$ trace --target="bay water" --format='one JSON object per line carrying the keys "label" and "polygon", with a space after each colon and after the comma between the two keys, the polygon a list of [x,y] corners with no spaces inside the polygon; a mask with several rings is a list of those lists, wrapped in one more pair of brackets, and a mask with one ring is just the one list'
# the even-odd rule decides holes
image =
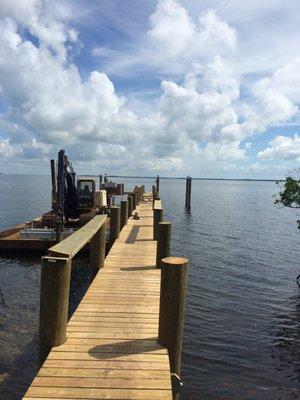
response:
{"label": "bay water", "polygon": [[[202,400],[288,400],[300,398],[300,290],[296,283],[296,276],[300,274],[299,255],[300,234],[296,222],[300,214],[293,210],[274,206],[273,194],[279,191],[274,182],[192,180],[192,209],[190,215],[184,211],[185,181],[178,179],[160,179],[160,189],[166,220],[172,221],[172,254],[189,258],[189,274],[182,362],[183,400],[197,399]],[[35,374],[38,346],[37,337],[38,323],[40,256],[0,255],[0,400],[21,399]],[[50,209],[50,176],[6,175],[0,176],[0,231],[37,216]],[[71,312],[75,309],[88,286],[88,271],[86,259],[78,259],[73,265],[71,289]],[[135,184],[144,184],[149,191],[154,181],[150,179],[129,179],[122,179],[127,190],[131,190]]]}

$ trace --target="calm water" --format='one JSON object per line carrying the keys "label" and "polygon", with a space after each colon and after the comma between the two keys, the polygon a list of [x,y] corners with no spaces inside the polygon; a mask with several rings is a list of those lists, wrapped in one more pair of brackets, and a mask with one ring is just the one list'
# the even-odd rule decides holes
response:
{"label": "calm water", "polygon": [[[300,398],[300,292],[294,279],[300,272],[300,266],[298,261],[300,233],[297,229],[296,221],[300,216],[293,210],[279,209],[274,206],[272,196],[278,190],[274,183],[258,182],[238,182],[194,181],[192,189],[192,214],[184,213],[184,180],[161,180],[161,196],[164,202],[165,217],[173,223],[172,251],[174,255],[187,256],[190,261],[190,267],[185,329],[182,377],[185,385],[183,399],[220,400],[287,400]],[[37,340],[39,289],[39,258],[4,258],[0,260],[0,380],[1,384],[0,399],[20,399],[34,374],[37,355]],[[49,209],[49,196],[50,177],[0,175],[0,228],[3,229],[38,215]],[[79,259],[72,272],[71,305],[73,310],[87,287],[88,273]],[[148,180],[144,182],[129,179],[125,182],[130,189],[136,183],[145,183],[150,189],[152,181]]]}

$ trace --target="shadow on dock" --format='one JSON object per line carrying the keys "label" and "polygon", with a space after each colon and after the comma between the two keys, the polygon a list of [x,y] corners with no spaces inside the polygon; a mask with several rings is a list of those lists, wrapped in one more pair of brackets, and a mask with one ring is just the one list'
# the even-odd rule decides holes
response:
{"label": "shadow on dock", "polygon": [[150,353],[156,350],[164,349],[157,342],[157,337],[151,337],[147,339],[140,339],[130,340],[119,342],[112,344],[99,345],[94,347],[87,352],[93,357],[100,360],[105,360],[113,358],[122,357],[127,354],[133,355],[134,354],[139,354]]}

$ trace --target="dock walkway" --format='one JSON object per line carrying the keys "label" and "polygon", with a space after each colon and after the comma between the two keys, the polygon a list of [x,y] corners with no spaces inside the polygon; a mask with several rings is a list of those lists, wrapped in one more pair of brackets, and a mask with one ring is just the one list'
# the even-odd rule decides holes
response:
{"label": "dock walkway", "polygon": [[155,269],[156,243],[153,239],[153,214],[151,202],[138,205],[139,220],[129,219],[106,258],[104,268],[100,270],[69,322],[67,328],[67,341],[59,347],[54,347],[25,395],[25,400],[42,399],[111,399],[118,400],[139,399],[143,400],[172,399],[168,350],[157,344],[160,286],[160,270]]}

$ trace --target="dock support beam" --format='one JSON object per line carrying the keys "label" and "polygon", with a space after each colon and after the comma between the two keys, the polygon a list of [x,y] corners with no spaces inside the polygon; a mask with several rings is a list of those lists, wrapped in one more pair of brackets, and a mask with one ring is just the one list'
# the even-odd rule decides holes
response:
{"label": "dock support beam", "polygon": [[129,194],[128,197],[128,217],[129,219],[132,215],[133,209],[133,198],[131,194]]}
{"label": "dock support beam", "polygon": [[110,209],[110,248],[111,248],[115,241],[119,236],[120,230],[120,207],[112,206]]}
{"label": "dock support beam", "polygon": [[66,341],[66,331],[68,315],[71,266],[71,260],[64,258],[50,257],[46,256],[42,258],[41,275],[40,310],[39,341],[39,366],[42,365],[52,347],[61,345]]}
{"label": "dock support beam", "polygon": [[120,229],[121,229],[127,224],[128,216],[128,201],[126,200],[122,200],[121,203],[121,224]]}
{"label": "dock support beam", "polygon": [[159,208],[155,209],[154,207],[153,220],[153,239],[156,240],[157,240],[157,238],[158,224],[163,221],[163,208]]}
{"label": "dock support beam", "polygon": [[192,178],[188,176],[186,179],[186,193],[185,204],[185,208],[187,212],[190,212],[191,208],[191,192],[192,182]]}
{"label": "dock support beam", "polygon": [[162,259],[170,256],[171,231],[171,227],[172,227],[171,223],[166,221],[162,221],[164,222],[159,222],[157,228],[157,242],[156,263],[156,268],[161,268],[161,261]]}
{"label": "dock support beam", "polygon": [[91,241],[90,254],[90,281],[92,282],[95,277],[100,269],[103,268],[104,264],[105,257],[106,237],[106,224],[104,223],[100,228],[99,230],[94,236]]}
{"label": "dock support beam", "polygon": [[[168,257],[161,260],[161,277],[160,300],[159,322],[158,343],[167,348],[169,352],[170,366],[171,373],[178,375],[180,377],[182,343],[184,320],[184,315],[186,291],[187,284],[188,262],[187,258],[173,257]],[[179,400],[179,393],[174,393],[173,389],[173,399]]]}

